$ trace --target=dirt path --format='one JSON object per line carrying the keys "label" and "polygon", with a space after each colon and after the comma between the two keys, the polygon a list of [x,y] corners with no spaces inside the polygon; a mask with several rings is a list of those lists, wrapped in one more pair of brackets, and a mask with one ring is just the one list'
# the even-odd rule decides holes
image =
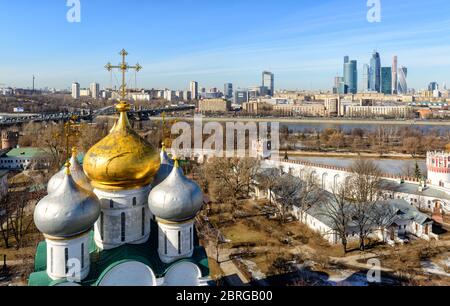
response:
{"label": "dirt path", "polygon": [[[374,268],[371,264],[365,264],[358,261],[364,260],[368,261],[370,259],[379,257],[390,254],[392,250],[387,250],[383,251],[377,253],[369,252],[362,254],[354,255],[340,258],[338,257],[330,257],[332,262],[342,264],[351,267],[359,269],[364,269],[366,270]],[[433,247],[450,247],[450,239],[445,241],[438,241],[433,244]],[[388,272],[393,272],[393,269],[385,268],[381,267],[381,271]],[[414,248],[420,247],[419,245]],[[408,250],[403,250],[406,251]]]}

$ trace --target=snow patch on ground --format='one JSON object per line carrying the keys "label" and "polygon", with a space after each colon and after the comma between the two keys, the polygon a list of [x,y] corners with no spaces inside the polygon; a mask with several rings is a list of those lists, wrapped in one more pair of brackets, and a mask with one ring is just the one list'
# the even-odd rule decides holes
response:
{"label": "snow patch on ground", "polygon": [[[445,270],[440,266],[433,262],[429,260],[422,260],[421,262],[422,268],[424,272],[429,274],[442,276],[446,277],[450,277],[450,273],[445,272]],[[443,260],[442,263],[448,266],[450,266],[450,259],[446,259],[448,260]]]}
{"label": "snow patch on ground", "polygon": [[266,275],[259,270],[257,264],[252,261],[248,260],[242,259],[242,263],[246,266],[248,270],[252,275],[253,278],[257,280],[261,280],[266,278]]}

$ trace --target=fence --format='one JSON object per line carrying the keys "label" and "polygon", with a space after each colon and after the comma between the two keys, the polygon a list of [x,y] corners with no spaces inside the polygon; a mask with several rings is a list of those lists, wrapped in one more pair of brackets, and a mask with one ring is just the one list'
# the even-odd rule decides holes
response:
{"label": "fence", "polygon": [[[291,160],[281,159],[281,158],[277,161],[280,162],[294,164],[310,167],[340,171],[350,173],[353,171],[349,168],[342,167],[322,164],[314,163],[306,161],[295,160]],[[385,173],[381,175],[384,178],[396,180],[401,180],[406,182],[410,182],[419,183],[420,181],[416,178],[396,175]]]}

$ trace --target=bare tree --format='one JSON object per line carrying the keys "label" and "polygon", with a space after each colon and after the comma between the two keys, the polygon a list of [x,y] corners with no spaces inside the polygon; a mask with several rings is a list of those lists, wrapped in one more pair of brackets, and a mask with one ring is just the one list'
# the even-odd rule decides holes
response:
{"label": "bare tree", "polygon": [[276,206],[278,210],[280,217],[280,223],[286,223],[287,215],[291,212],[293,207],[299,202],[300,193],[298,192],[301,190],[303,183],[300,179],[292,176],[288,174],[281,174],[278,180],[277,184],[274,188],[274,193],[276,201]]}
{"label": "bare tree", "polygon": [[9,215],[10,211],[7,204],[6,198],[5,197],[0,204],[0,229],[4,243],[5,248],[9,249],[10,245],[9,241],[10,239],[10,232]]}
{"label": "bare tree", "polygon": [[315,205],[319,205],[325,200],[325,194],[320,185],[316,173],[307,167],[303,172],[301,179],[301,183],[298,190],[297,195],[296,201],[294,205],[298,210],[300,214],[300,218],[302,222],[304,222],[305,214]]}
{"label": "bare tree", "polygon": [[322,206],[321,212],[320,213],[331,221],[332,234],[335,234],[340,239],[345,255],[347,252],[347,247],[348,243],[347,236],[347,230],[349,225],[352,220],[352,215],[351,211],[352,207],[348,199],[351,193],[351,189],[348,181],[346,180],[344,184],[334,187],[332,192]]}
{"label": "bare tree", "polygon": [[352,175],[349,180],[350,182],[350,195],[349,199],[353,206],[352,211],[354,223],[357,225],[360,243],[360,249],[365,251],[365,241],[370,234],[372,229],[371,224],[372,222],[371,217],[375,209],[381,194],[381,172],[377,165],[373,161],[361,159],[355,162],[352,167]]}
{"label": "bare tree", "polygon": [[27,209],[28,204],[30,204],[31,199],[35,198],[34,193],[22,192],[18,192],[13,195],[9,197],[8,201],[10,208],[10,213],[8,214],[10,229],[16,242],[16,248],[18,249],[22,248],[25,236],[30,232],[30,229],[33,224],[33,219]]}
{"label": "bare tree", "polygon": [[259,189],[264,189],[268,192],[269,198],[269,203],[272,204],[272,200],[273,196],[272,197],[273,190],[277,187],[279,178],[280,178],[282,171],[281,169],[277,168],[269,168],[259,172],[256,177],[257,184]]}
{"label": "bare tree", "polygon": [[205,164],[205,170],[210,188],[210,192],[215,200],[235,202],[237,199],[248,198],[251,188],[255,183],[255,180],[259,166],[259,162],[255,159],[249,158],[244,158],[240,159],[236,158],[214,158]]}

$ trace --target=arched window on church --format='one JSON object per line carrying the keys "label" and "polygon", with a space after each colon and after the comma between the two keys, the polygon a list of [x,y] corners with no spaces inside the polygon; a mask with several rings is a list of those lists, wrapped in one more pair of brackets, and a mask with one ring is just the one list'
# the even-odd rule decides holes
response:
{"label": "arched window on church", "polygon": [[126,222],[125,217],[125,213],[121,213],[121,241],[124,242],[126,237],[125,236],[126,232],[125,234],[125,228]]}
{"label": "arched window on church", "polygon": [[113,209],[114,207],[114,201],[112,200],[110,200],[110,208]]}
{"label": "arched window on church", "polygon": [[133,197],[133,201],[132,199],[133,203],[132,201],[133,206],[136,206],[137,205],[137,201],[136,197]]}

